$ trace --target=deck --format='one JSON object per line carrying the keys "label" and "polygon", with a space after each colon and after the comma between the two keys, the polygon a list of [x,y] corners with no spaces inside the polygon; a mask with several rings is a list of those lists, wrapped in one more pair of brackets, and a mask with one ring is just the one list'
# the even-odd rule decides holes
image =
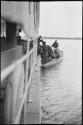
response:
{"label": "deck", "polygon": [[26,124],[40,124],[41,122],[41,113],[40,98],[40,83],[39,85],[40,81],[39,83],[40,77],[40,63],[38,63],[39,61],[39,57],[37,60],[37,65],[36,63],[35,68],[33,74],[32,81],[30,86],[29,101],[28,100],[28,96],[27,99],[27,107],[26,111],[27,109],[26,113],[27,111],[26,116]]}

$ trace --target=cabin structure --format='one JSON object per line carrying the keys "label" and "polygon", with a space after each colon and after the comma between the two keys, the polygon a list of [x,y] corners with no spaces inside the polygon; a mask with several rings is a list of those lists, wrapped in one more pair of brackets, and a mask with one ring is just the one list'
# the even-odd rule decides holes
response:
{"label": "cabin structure", "polygon": [[[23,2],[17,1],[1,1],[1,74],[0,93],[0,123],[12,124],[21,124],[19,123],[28,124],[41,123],[40,114],[41,114],[40,107],[39,87],[39,69],[40,61],[38,57],[37,56],[37,44],[39,35],[38,33],[39,25],[40,7],[40,3],[38,2],[27,2],[21,1]],[[36,83],[33,79],[35,68],[37,65],[38,67],[37,68],[38,74]],[[32,83],[34,83],[34,86],[31,86]],[[32,90],[32,95],[31,93]]]}

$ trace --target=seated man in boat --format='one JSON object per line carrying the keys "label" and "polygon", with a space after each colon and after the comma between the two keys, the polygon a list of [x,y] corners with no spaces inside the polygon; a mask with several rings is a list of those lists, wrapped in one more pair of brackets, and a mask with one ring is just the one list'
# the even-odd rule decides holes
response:
{"label": "seated man in boat", "polygon": [[42,51],[41,58],[42,64],[48,63],[49,62],[48,53],[48,46],[47,46],[45,41],[43,41],[42,44]]}
{"label": "seated man in boat", "polygon": [[57,41],[56,39],[52,46],[53,47],[53,51],[57,51],[57,50],[59,46],[58,42]]}
{"label": "seated man in boat", "polygon": [[53,49],[53,53],[55,57],[56,58],[60,58],[60,55],[58,49],[59,45],[57,41],[56,39],[52,46],[53,47],[52,51]]}
{"label": "seated man in boat", "polygon": [[48,57],[50,62],[52,58],[53,60],[55,57],[53,54],[52,48],[48,45],[47,44],[48,50]]}

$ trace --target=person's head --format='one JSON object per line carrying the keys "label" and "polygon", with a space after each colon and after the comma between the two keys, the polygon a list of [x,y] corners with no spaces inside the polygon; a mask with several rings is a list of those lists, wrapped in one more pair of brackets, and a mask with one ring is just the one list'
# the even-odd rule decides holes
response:
{"label": "person's head", "polygon": [[21,31],[21,29],[19,29],[19,34]]}
{"label": "person's head", "polygon": [[43,43],[43,40],[41,38],[40,42]]}
{"label": "person's head", "polygon": [[56,48],[54,47],[58,47],[58,43],[56,39],[52,46],[52,47]]}
{"label": "person's head", "polygon": [[41,35],[38,37],[41,38]]}
{"label": "person's head", "polygon": [[54,41],[57,43],[57,40]]}
{"label": "person's head", "polygon": [[44,41],[41,43],[44,45],[46,45],[46,42]]}

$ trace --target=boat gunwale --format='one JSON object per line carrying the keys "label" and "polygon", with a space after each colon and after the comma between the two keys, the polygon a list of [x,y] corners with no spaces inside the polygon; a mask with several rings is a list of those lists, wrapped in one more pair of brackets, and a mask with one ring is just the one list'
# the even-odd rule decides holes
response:
{"label": "boat gunwale", "polygon": [[53,65],[58,63],[59,61],[63,59],[63,51],[61,50],[59,50],[60,54],[60,58],[56,59],[55,57],[55,59],[51,59],[51,61],[47,62],[49,63],[43,64],[41,62],[41,67],[47,68],[45,67],[53,66]]}
{"label": "boat gunwale", "polygon": [[45,64],[41,64],[41,67],[45,67],[44,68],[52,66],[55,64],[56,64],[60,61],[62,61],[63,57],[58,58],[60,59],[52,59],[52,61],[50,61],[50,62]]}

